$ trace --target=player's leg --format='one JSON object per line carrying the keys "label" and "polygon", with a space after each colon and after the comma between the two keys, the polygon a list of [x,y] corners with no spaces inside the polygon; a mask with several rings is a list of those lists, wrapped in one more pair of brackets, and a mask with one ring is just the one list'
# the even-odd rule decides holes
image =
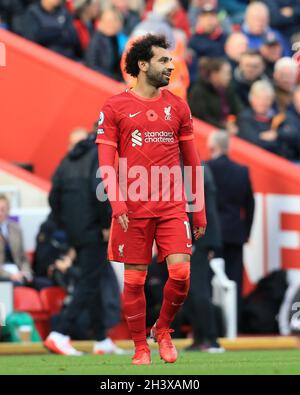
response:
{"label": "player's leg", "polygon": [[124,303],[123,307],[125,316],[130,333],[135,346],[135,353],[132,364],[148,364],[151,362],[149,349],[146,338],[146,302],[144,288],[147,272],[148,265],[125,264],[124,281]]}
{"label": "player's leg", "polygon": [[190,256],[186,254],[173,254],[166,257],[169,273],[169,277],[165,285],[163,301],[159,317],[157,321],[151,330],[151,336],[159,345],[159,350],[161,358],[167,362],[172,363],[177,360],[177,351],[172,341],[170,334],[172,330],[170,326],[174,319],[176,314],[183,304],[187,296],[189,288],[190,270]]}
{"label": "player's leg", "polygon": [[130,218],[130,224],[127,232],[124,232],[119,224],[113,219],[112,223],[109,247],[109,260],[123,262],[125,266],[124,279],[123,304],[124,314],[133,340],[135,345],[136,352],[133,358],[133,364],[150,364],[150,351],[146,339],[146,304],[144,288],[148,265],[151,263],[152,255],[152,249],[155,227],[155,221],[148,219],[140,219]]}
{"label": "player's leg", "polygon": [[190,281],[190,265],[191,243],[191,235],[187,217],[185,214],[177,218],[173,218],[163,221],[158,225],[156,235],[156,240],[161,257],[166,259],[168,267],[169,277],[165,285],[163,301],[159,317],[155,325],[152,329],[152,336],[159,344],[160,356],[167,362],[175,362],[177,358],[177,352],[175,347],[172,342],[170,334],[171,333],[170,326],[176,314],[184,302],[188,294]]}
{"label": "player's leg", "polygon": [[168,267],[169,277],[164,288],[164,297],[159,318],[157,322],[157,329],[164,328],[169,328],[174,319],[177,312],[183,304],[188,294],[190,282],[190,256],[187,254],[171,254],[166,259]]}

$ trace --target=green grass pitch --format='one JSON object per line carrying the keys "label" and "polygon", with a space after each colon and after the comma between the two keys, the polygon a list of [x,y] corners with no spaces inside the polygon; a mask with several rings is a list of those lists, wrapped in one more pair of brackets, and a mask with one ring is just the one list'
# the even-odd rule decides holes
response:
{"label": "green grass pitch", "polygon": [[244,374],[269,374],[273,375],[288,374],[300,374],[300,350],[280,350],[276,351],[228,351],[223,354],[212,354],[197,352],[188,353],[180,352],[178,360],[175,364],[167,364],[161,361],[157,352],[152,352],[152,364],[149,366],[131,366],[131,355],[120,356],[110,355],[99,356],[87,355],[80,357],[66,357],[55,355],[29,356],[0,356],[0,374],[5,374],[12,375],[16,374],[75,375],[85,375],[89,374],[96,375],[139,375],[137,374],[150,375],[154,374],[163,375],[187,375],[191,374],[202,375],[221,374],[221,375]]}

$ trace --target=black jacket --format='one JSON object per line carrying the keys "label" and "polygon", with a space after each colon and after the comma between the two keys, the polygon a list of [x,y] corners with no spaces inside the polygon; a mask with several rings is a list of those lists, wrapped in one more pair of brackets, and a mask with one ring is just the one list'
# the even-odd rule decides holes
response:
{"label": "black jacket", "polygon": [[280,144],[278,139],[271,141],[266,141],[260,138],[260,133],[264,132],[271,129],[272,119],[271,115],[268,119],[263,120],[258,118],[252,109],[248,108],[239,114],[237,119],[238,133],[238,137],[276,154],[280,154]]}
{"label": "black jacket", "polygon": [[80,42],[73,24],[72,18],[64,6],[57,7],[55,11],[51,13],[48,12],[38,3],[30,5],[23,18],[23,27],[22,32],[24,37],[41,45],[70,58],[76,59],[80,53]]}
{"label": "black jacket", "polygon": [[236,93],[245,107],[249,107],[249,95],[250,89],[253,83],[259,80],[264,80],[269,81],[269,80],[266,74],[263,74],[258,78],[254,81],[249,81],[245,79],[240,70],[238,66],[234,69],[233,74],[232,85],[233,89]]}
{"label": "black jacket", "polygon": [[299,114],[293,106],[291,110],[287,111],[285,121],[279,126],[278,131],[278,137],[280,142],[281,150],[281,155],[287,159],[293,161],[300,161],[300,112]]}
{"label": "black jacket", "polygon": [[220,218],[218,211],[217,198],[217,191],[216,186],[213,175],[208,165],[204,165],[204,181],[205,201],[205,205],[207,222],[207,226],[205,235],[198,240],[194,240],[194,244],[197,249],[203,249],[207,250],[218,251],[222,246],[222,236]]}
{"label": "black jacket", "polygon": [[121,80],[120,59],[118,52],[118,40],[117,36],[111,37],[105,35],[99,31],[96,31],[93,36],[89,45],[86,52],[86,65],[91,68],[114,79]]}
{"label": "black jacket", "polygon": [[[211,83],[202,80],[198,80],[192,87],[188,97],[188,101],[191,109],[192,115],[219,128],[224,128],[226,123],[222,120],[221,107],[221,100],[220,96]],[[229,114],[237,115],[243,108],[242,104],[235,92],[233,88],[230,85],[225,91],[225,96],[229,110]]]}
{"label": "black jacket", "polygon": [[218,210],[220,215],[222,231],[223,242],[233,244],[240,245],[246,242],[249,237],[253,219],[254,209],[254,200],[252,188],[249,176],[248,168],[237,163],[229,159],[227,155],[223,155],[207,162],[213,174],[217,188],[217,192]]}
{"label": "black jacket", "polygon": [[[292,34],[299,32],[300,16],[300,0],[262,0],[268,7],[270,11],[270,25],[275,28],[279,30],[285,37],[288,41],[290,39]],[[281,14],[280,9],[286,7],[291,7],[293,10],[293,15],[287,17]]]}
{"label": "black jacket", "polygon": [[94,242],[101,241],[102,237],[101,229],[110,227],[111,210],[108,200],[101,202],[97,199],[96,194],[97,181],[102,181],[96,178],[96,172],[98,168],[98,163],[97,148],[95,144],[95,135],[93,134],[85,140],[78,143],[71,152],[67,154],[58,167],[53,177],[53,183],[49,197],[49,201],[55,221],[61,228],[65,230],[71,244],[76,247]]}

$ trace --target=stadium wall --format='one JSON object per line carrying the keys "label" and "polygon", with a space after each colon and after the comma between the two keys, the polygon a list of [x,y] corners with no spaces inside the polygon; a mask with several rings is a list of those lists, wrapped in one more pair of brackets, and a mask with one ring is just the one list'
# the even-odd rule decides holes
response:
{"label": "stadium wall", "polygon": [[35,173],[48,180],[67,149],[69,133],[76,127],[85,127],[90,130],[98,117],[101,106],[107,97],[122,90],[122,85],[102,76],[80,64],[74,62],[0,28],[0,42],[6,46],[6,66],[0,68],[1,84],[0,107],[1,131],[0,157],[6,160],[29,163],[33,164]]}
{"label": "stadium wall", "polygon": [[[9,161],[18,161],[29,162],[33,164],[37,175],[48,179],[65,152],[69,133],[74,128],[80,126],[90,128],[96,119],[102,104],[108,97],[122,90],[123,86],[80,65],[5,31],[0,30],[0,41],[6,45],[6,67],[1,67],[1,92],[0,115],[2,124],[0,152],[0,156]],[[241,163],[249,166],[255,191],[256,205],[255,219],[251,238],[245,249],[245,260],[247,284],[253,284],[268,271],[279,268],[300,268],[300,175],[297,166],[236,138],[232,138],[231,157]],[[206,157],[205,145],[207,136],[213,128],[195,119],[195,135],[197,145],[202,157]]]}

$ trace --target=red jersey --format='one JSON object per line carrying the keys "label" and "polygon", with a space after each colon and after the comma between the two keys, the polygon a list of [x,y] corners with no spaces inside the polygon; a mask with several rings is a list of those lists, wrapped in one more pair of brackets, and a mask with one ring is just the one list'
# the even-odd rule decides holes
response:
{"label": "red jersey", "polygon": [[177,215],[186,211],[186,203],[180,165],[180,158],[179,141],[193,139],[193,129],[191,113],[187,103],[169,91],[165,89],[160,91],[160,95],[152,99],[148,99],[138,96],[129,90],[109,98],[101,110],[96,142],[116,146],[120,159],[125,159],[121,170],[119,166],[120,177],[118,182],[123,185],[125,192],[124,198],[130,216],[134,218],[144,218]]}

